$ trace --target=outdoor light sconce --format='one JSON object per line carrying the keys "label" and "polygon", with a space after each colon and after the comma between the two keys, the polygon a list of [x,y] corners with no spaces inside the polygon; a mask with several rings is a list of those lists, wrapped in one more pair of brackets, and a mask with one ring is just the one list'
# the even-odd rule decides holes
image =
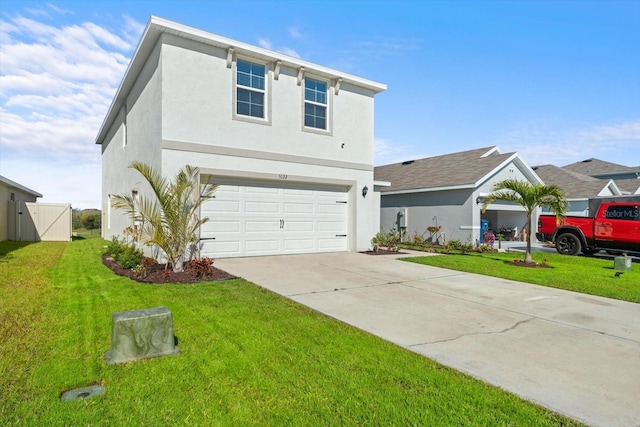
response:
{"label": "outdoor light sconce", "polygon": [[368,187],[365,185],[362,190],[363,199],[365,196],[366,198],[366,196],[368,192]]}

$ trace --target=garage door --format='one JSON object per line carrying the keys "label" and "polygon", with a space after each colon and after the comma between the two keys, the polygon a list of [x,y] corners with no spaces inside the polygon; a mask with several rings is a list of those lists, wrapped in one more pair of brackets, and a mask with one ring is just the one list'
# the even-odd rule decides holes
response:
{"label": "garage door", "polygon": [[301,186],[292,185],[285,187],[267,183],[245,183],[223,182],[215,192],[215,198],[202,204],[201,216],[211,218],[201,229],[201,255],[214,258],[248,256],[322,252],[347,251],[347,227],[348,209],[346,189],[333,187]]}

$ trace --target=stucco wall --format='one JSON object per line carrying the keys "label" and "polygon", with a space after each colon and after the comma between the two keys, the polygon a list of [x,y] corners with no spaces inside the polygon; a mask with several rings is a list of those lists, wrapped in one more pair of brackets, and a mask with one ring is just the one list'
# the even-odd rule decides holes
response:
{"label": "stucco wall", "polygon": [[[329,97],[331,121],[331,133],[321,134],[302,130],[303,110],[303,86],[297,85],[297,71],[282,65],[277,81],[270,64],[267,78],[268,98],[270,99],[269,120],[264,124],[251,123],[233,118],[234,68],[227,68],[226,51],[187,40],[179,39],[173,36],[163,35],[162,63],[163,99],[162,133],[165,140],[206,144],[234,148],[367,164],[373,164],[373,93],[347,84],[342,84],[338,94],[334,95],[334,87],[331,85]],[[313,77],[313,72],[309,69],[305,75]]]}
{"label": "stucco wall", "polygon": [[[283,66],[276,81],[272,64],[268,64],[268,91],[269,117],[264,123],[234,118],[234,68],[227,68],[227,51],[170,35],[163,34],[127,100],[126,113],[126,146],[123,146],[125,113],[123,109],[103,145],[103,236],[108,237],[119,233],[132,222],[120,212],[108,208],[107,194],[130,193],[133,188],[143,193],[145,186],[142,178],[126,167],[135,159],[150,163],[169,177],[186,164],[198,167],[205,173],[217,171],[233,171],[238,178],[248,174],[261,174],[263,179],[280,180],[284,175],[288,181],[332,183],[349,187],[351,214],[349,233],[349,250],[366,250],[379,225],[379,196],[373,192],[373,92],[344,83],[336,95],[333,81],[329,81],[330,131],[323,133],[304,131],[302,125],[304,107],[302,86],[297,85],[297,70]],[[370,189],[366,199],[361,193],[365,185]],[[323,79],[309,71],[307,75]]]}
{"label": "stucco wall", "polygon": [[131,225],[131,221],[124,211],[114,209],[110,206],[109,195],[122,194],[131,194],[132,190],[137,190],[142,194],[149,191],[140,174],[128,167],[134,159],[149,164],[159,170],[161,165],[161,157],[160,153],[162,97],[160,58],[160,44],[153,51],[130,93],[127,97],[126,104],[118,114],[118,119],[114,122],[102,147],[102,180],[103,216],[102,220],[103,236],[108,239],[115,235],[120,235],[125,228]]}
{"label": "stucco wall", "polygon": [[[471,194],[471,190],[451,190],[433,192],[396,195],[382,195],[380,221],[380,228],[383,233],[392,228],[397,228],[397,215],[399,211],[405,212],[406,234],[409,239],[415,233],[421,234],[426,238],[430,236],[427,227],[437,225],[441,227],[441,232],[446,240],[459,240],[463,242],[474,242],[473,216]],[[441,238],[440,243],[444,243]]]}

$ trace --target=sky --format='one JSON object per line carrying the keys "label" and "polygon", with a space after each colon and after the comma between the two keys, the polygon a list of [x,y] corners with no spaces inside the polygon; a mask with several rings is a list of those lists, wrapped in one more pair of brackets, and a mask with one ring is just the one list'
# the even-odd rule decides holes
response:
{"label": "sky", "polygon": [[504,152],[518,152],[529,165],[552,164],[562,166],[592,157],[627,166],[640,166],[640,0],[619,0],[393,1],[342,0],[338,1],[194,1],[129,0],[61,1],[0,0],[0,174],[44,195],[40,202],[69,202],[77,209],[100,208],[101,178],[100,146],[94,141],[149,17],[153,15],[386,84],[389,88],[375,97],[374,164],[380,165],[496,145]]}

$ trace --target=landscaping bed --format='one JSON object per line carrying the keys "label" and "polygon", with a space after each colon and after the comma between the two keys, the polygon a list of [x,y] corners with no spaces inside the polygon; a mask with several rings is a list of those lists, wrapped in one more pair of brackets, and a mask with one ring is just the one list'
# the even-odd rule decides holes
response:
{"label": "landscaping bed", "polygon": [[133,280],[144,283],[196,283],[206,281],[216,281],[234,279],[237,277],[212,266],[204,273],[197,269],[192,267],[190,263],[185,263],[184,271],[180,272],[175,272],[165,269],[165,266],[154,262],[147,267],[144,275],[136,273],[134,269],[124,267],[117,262],[108,254],[102,254],[102,260],[103,264],[113,271],[116,275],[127,277]]}

